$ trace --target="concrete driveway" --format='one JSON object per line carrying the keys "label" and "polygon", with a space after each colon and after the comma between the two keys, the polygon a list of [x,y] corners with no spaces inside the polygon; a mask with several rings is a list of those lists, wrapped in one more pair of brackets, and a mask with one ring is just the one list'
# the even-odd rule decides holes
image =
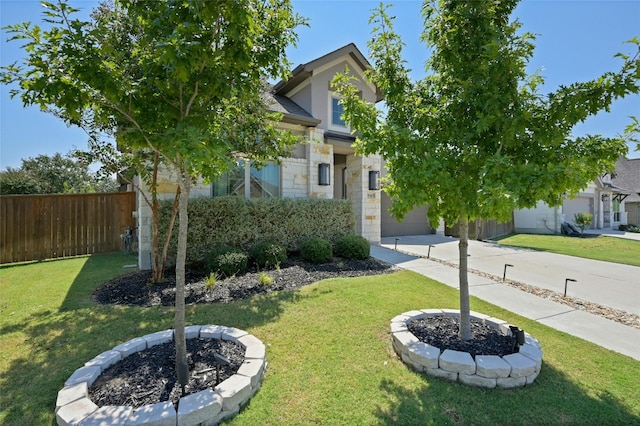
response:
{"label": "concrete driveway", "polygon": [[[569,278],[577,281],[567,283],[567,296],[575,297],[635,314],[640,314],[640,267],[631,266],[525,249],[511,247],[494,243],[470,241],[469,250],[468,267],[477,270],[497,276],[502,277],[506,263],[514,266],[507,268],[507,278],[564,294],[565,280]],[[397,247],[400,251],[425,257],[429,254],[433,258],[459,264],[458,239],[434,235],[398,236]],[[396,237],[384,237],[381,242],[383,247],[395,249],[396,245]]]}

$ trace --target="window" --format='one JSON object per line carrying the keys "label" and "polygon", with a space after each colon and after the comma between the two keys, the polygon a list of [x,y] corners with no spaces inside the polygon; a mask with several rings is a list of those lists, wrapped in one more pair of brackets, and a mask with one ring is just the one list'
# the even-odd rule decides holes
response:
{"label": "window", "polygon": [[620,222],[621,218],[621,203],[619,199],[614,199],[613,202],[614,222]]}
{"label": "window", "polygon": [[252,167],[250,162],[241,159],[237,167],[218,178],[212,185],[212,195],[215,197],[229,195],[235,195],[247,198],[259,198],[280,197],[280,168],[277,164],[271,163],[267,163],[263,168],[259,169]]}
{"label": "window", "polygon": [[332,124],[334,125],[346,127],[346,122],[341,118],[344,111],[343,106],[339,101],[341,100],[337,97],[333,96],[331,98],[331,104]]}

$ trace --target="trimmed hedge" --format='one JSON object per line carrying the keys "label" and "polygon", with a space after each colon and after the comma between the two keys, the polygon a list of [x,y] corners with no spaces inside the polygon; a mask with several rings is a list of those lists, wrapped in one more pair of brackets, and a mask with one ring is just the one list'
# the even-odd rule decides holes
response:
{"label": "trimmed hedge", "polygon": [[[353,234],[355,229],[355,217],[350,200],[273,198],[267,199],[246,199],[234,196],[210,198],[194,198],[189,201],[189,225],[187,251],[187,264],[205,260],[211,247],[222,246],[236,247],[249,252],[257,242],[269,241],[282,245],[289,252],[298,252],[305,241],[313,237],[323,238],[333,245],[344,235]],[[170,215],[172,205],[171,201],[162,201],[159,213],[159,222],[161,233],[166,229]],[[174,263],[177,246],[178,223],[176,223],[169,248],[168,263]]]}

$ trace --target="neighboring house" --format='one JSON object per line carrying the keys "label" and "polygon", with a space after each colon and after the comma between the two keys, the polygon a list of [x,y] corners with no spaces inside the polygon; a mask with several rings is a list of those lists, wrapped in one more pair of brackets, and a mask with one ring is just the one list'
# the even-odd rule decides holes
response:
{"label": "neighboring house", "polygon": [[[271,197],[345,199],[351,200],[356,217],[356,233],[373,243],[379,243],[382,235],[426,234],[431,232],[426,219],[426,208],[419,208],[409,214],[401,224],[386,212],[390,199],[379,190],[379,180],[383,166],[383,159],[378,155],[363,157],[355,154],[352,146],[355,138],[341,117],[342,111],[338,96],[332,91],[331,82],[335,75],[348,69],[351,74],[358,78],[358,86],[363,98],[374,104],[381,100],[380,92],[375,86],[365,83],[362,76],[371,65],[354,44],[349,44],[323,56],[296,67],[288,80],[278,82],[264,98],[271,110],[284,114],[279,126],[303,137],[306,143],[297,145],[293,150],[291,157],[282,159],[280,164],[270,164],[260,170],[253,168],[249,162],[240,161],[238,167],[208,186],[199,181],[192,191],[193,197],[211,197],[233,194],[250,198]],[[139,265],[141,269],[149,269],[151,244],[150,231],[151,212],[139,194],[138,201],[139,251]],[[161,196],[172,197],[175,193],[175,187],[170,176],[165,176],[159,188]]]}
{"label": "neighboring house", "polygon": [[614,222],[617,218],[621,224],[632,224],[640,227],[640,158],[630,159],[620,158],[617,163],[615,174],[612,179],[613,186],[624,189],[619,196],[614,198],[613,210],[614,212]]}
{"label": "neighboring house", "polygon": [[610,229],[617,230],[620,225],[632,224],[640,218],[640,159],[628,160],[622,157],[617,161],[615,174],[603,174],[573,197],[564,199],[562,206],[556,207],[551,207],[540,201],[535,208],[516,210],[514,216],[515,232],[547,234],[560,232],[561,223],[565,221],[573,224],[575,214],[581,212],[593,214],[593,222],[589,229]]}

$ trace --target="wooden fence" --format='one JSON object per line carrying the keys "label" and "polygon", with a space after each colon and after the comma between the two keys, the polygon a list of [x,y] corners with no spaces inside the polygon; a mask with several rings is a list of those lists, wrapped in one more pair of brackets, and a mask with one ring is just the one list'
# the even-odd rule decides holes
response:
{"label": "wooden fence", "polygon": [[131,213],[136,210],[135,193],[131,192],[111,193],[59,195],[0,195],[0,263],[9,263],[89,254],[119,250],[123,248],[123,242],[120,237],[127,226],[135,226],[135,219]]}
{"label": "wooden fence", "polygon": [[[508,222],[500,223],[495,220],[484,220],[480,219],[469,223],[469,239],[477,240],[490,239],[512,233],[515,231],[514,223],[513,219]],[[459,237],[459,230],[457,224],[451,227],[447,226],[445,230],[445,235],[455,237]]]}

